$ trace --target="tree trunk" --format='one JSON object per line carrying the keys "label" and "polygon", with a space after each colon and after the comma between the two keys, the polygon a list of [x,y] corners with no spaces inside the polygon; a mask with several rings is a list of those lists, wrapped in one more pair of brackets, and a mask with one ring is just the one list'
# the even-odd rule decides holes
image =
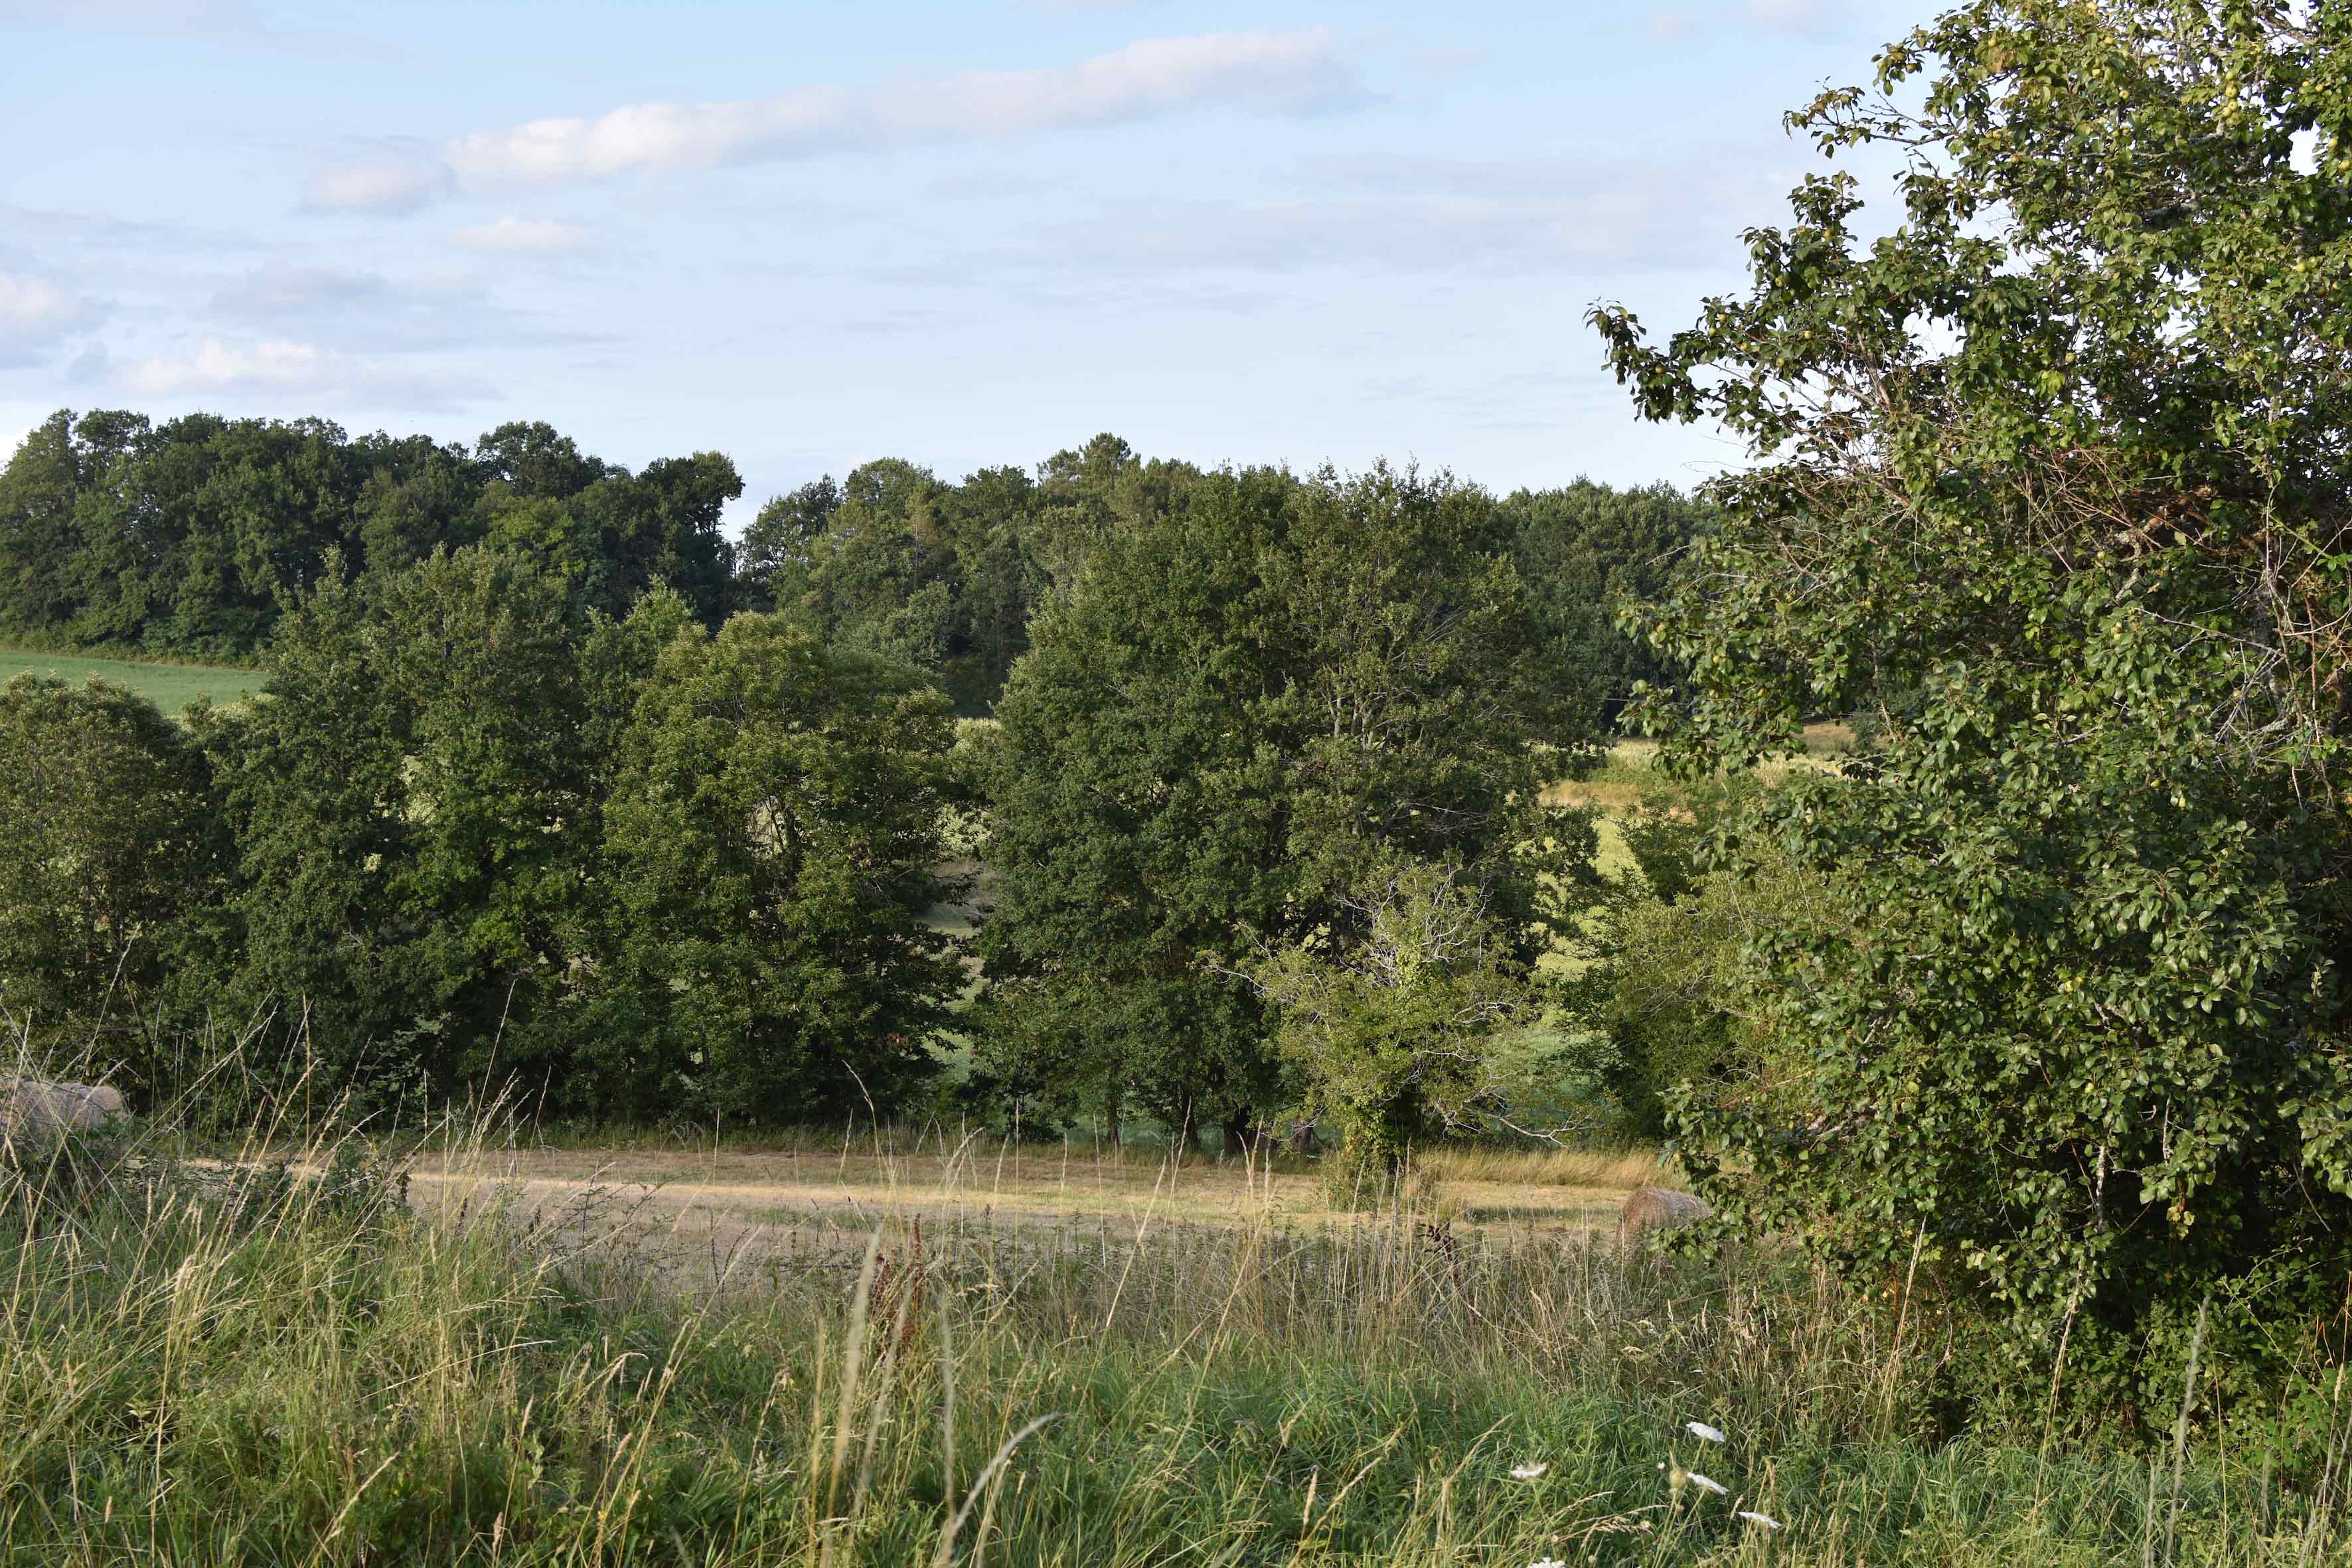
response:
{"label": "tree trunk", "polygon": [[1223,1121],[1224,1155],[1229,1158],[1244,1156],[1255,1147],[1254,1129],[1246,1114],[1233,1114],[1224,1118]]}

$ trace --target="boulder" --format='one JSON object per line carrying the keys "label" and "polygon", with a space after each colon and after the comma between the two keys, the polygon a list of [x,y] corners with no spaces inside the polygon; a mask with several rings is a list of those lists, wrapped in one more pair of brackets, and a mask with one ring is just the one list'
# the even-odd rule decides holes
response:
{"label": "boulder", "polygon": [[112,1087],[40,1079],[0,1073],[0,1142],[46,1143],[61,1133],[92,1130],[125,1110],[122,1094]]}
{"label": "boulder", "polygon": [[1713,1211],[1704,1200],[1692,1194],[1661,1187],[1643,1187],[1631,1194],[1623,1205],[1618,1228],[1620,1244],[1635,1241],[1646,1231],[1680,1226],[1708,1217]]}

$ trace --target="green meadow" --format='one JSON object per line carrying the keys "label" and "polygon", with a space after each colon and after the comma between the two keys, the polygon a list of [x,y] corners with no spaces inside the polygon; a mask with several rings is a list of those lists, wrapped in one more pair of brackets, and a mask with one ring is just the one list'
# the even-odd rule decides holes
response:
{"label": "green meadow", "polygon": [[258,692],[266,677],[259,671],[248,668],[130,660],[0,647],[0,684],[20,673],[54,675],[78,686],[94,677],[131,687],[149,698],[167,714],[177,715],[203,696],[218,705],[226,705]]}

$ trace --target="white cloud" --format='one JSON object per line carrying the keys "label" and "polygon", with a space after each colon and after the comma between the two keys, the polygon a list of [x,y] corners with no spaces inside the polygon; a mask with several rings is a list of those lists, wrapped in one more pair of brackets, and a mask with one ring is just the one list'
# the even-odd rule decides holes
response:
{"label": "white cloud", "polygon": [[300,205],[309,210],[360,210],[394,214],[415,211],[450,194],[454,181],[449,166],[436,158],[404,154],[377,156],[318,171],[305,184]]}
{"label": "white cloud", "polygon": [[916,268],[884,268],[877,275],[914,281],[969,281],[1001,268],[1053,278],[1292,273],[1325,268],[1369,273],[1547,275],[1736,266],[1740,229],[1775,211],[1783,184],[1766,170],[1717,158],[1703,177],[1664,164],[1540,158],[1484,161],[1400,154],[1362,154],[1314,160],[1301,167],[1298,193],[1288,200],[1115,201],[1088,216],[1038,228],[1033,245],[990,254],[947,256]]}
{"label": "white cloud", "polygon": [[937,82],[877,89],[809,88],[750,100],[627,105],[593,119],[547,119],[460,137],[446,145],[439,159],[378,158],[321,171],[305,191],[307,207],[409,211],[459,186],[484,187],[762,161],[781,161],[920,143],[1009,137],[1058,129],[1138,121],[1185,111],[1221,109],[1262,114],[1301,115],[1331,110],[1362,100],[1363,89],[1327,28],[1300,32],[1265,30],[1145,39],[1068,67],[970,73]]}
{"label": "white cloud", "polygon": [[89,304],[44,279],[28,275],[0,272],[0,363],[33,363],[46,357],[68,334],[90,323],[97,313]]}
{"label": "white cloud", "polygon": [[551,219],[523,218],[509,213],[489,225],[457,229],[450,236],[456,242],[469,248],[504,254],[551,255],[576,249],[585,238],[585,229]]}
{"label": "white cloud", "polygon": [[326,401],[357,401],[378,406],[446,407],[482,395],[485,390],[475,383],[412,374],[350,357],[310,342],[274,338],[247,347],[207,337],[190,353],[152,356],[124,367],[115,378],[121,388],[141,397],[158,400],[214,397],[298,401],[308,406]]}
{"label": "white cloud", "polygon": [[79,313],[79,304],[64,291],[38,278],[0,274],[0,331],[32,332],[56,330],[72,321]]}

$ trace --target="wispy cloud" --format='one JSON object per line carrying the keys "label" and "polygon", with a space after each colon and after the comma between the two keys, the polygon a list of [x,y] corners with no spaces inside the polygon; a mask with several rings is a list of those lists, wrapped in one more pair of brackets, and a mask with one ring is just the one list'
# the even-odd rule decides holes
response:
{"label": "wispy cloud", "polygon": [[308,178],[302,192],[301,207],[309,211],[361,210],[387,214],[411,213],[455,192],[456,178],[448,164],[436,156],[394,153],[369,157],[320,170]]}
{"label": "wispy cloud", "polygon": [[314,344],[280,340],[268,341],[251,347],[232,346],[217,339],[206,339],[191,354],[152,356],[123,368],[121,379],[129,388],[142,395],[167,397],[187,393],[247,392],[257,390],[313,390],[349,380],[341,358]]}
{"label": "wispy cloud", "polygon": [[0,366],[41,363],[50,357],[68,335],[94,324],[98,312],[96,306],[47,279],[35,275],[0,272]]}
{"label": "wispy cloud", "polygon": [[443,408],[461,405],[488,395],[488,388],[468,379],[421,374],[375,362],[355,359],[313,342],[276,338],[245,345],[207,337],[190,352],[150,356],[121,367],[113,378],[119,387],[140,397],[162,400],[215,397],[312,405],[328,402],[348,402],[380,407]]}
{"label": "wispy cloud", "polygon": [[607,340],[604,334],[554,324],[534,312],[501,303],[480,279],[456,271],[394,279],[367,269],[280,260],[271,261],[229,280],[212,298],[213,310],[224,323],[246,325],[272,340],[329,341],[347,349],[401,353],[502,345],[580,345]]}
{"label": "wispy cloud", "polygon": [[1297,194],[1282,200],[1118,201],[1039,231],[1034,246],[982,255],[946,256],[895,272],[907,281],[953,282],[1003,272],[1139,277],[1228,273],[1278,274],[1331,268],[1364,273],[1560,273],[1634,267],[1648,270],[1717,265],[1737,253],[1736,236],[1746,223],[1773,211],[1781,184],[1765,170],[1720,161],[1708,175],[1641,163],[1569,159],[1468,160],[1403,154],[1370,154],[1313,161],[1298,170]]}
{"label": "wispy cloud", "polygon": [[812,157],[1147,121],[1183,112],[1221,110],[1275,116],[1322,114],[1365,100],[1365,89],[1327,28],[1297,32],[1262,30],[1142,40],[1071,66],[961,75],[935,82],[877,88],[807,88],[750,100],[626,105],[594,119],[547,119],[459,137],[429,159],[371,159],[323,170],[305,188],[305,206],[388,212],[409,211],[452,191]]}
{"label": "wispy cloud", "polygon": [[359,307],[380,308],[393,298],[395,290],[380,274],[320,266],[272,262],[245,275],[214,295],[215,308],[235,316],[268,320],[326,312],[339,312]]}
{"label": "wispy cloud", "polygon": [[476,250],[506,255],[555,255],[575,250],[584,242],[586,231],[579,226],[551,219],[525,218],[509,214],[490,224],[457,229],[450,236],[457,244]]}

